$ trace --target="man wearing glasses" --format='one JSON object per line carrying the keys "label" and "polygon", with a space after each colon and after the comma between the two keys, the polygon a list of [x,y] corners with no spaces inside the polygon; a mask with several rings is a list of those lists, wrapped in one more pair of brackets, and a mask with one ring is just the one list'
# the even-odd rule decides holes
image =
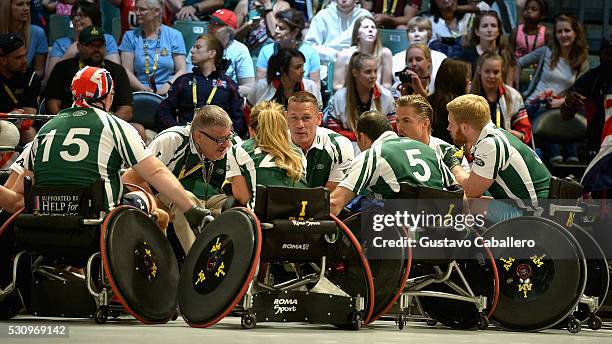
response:
{"label": "man wearing glasses", "polygon": [[[171,170],[186,190],[190,191],[192,199],[197,205],[204,206],[212,212],[213,216],[220,214],[221,208],[227,197],[222,193],[221,188],[225,179],[226,163],[226,154],[229,148],[240,140],[232,131],[232,122],[228,114],[221,107],[214,105],[208,105],[197,110],[191,123],[184,126],[176,126],[163,131],[152,141],[149,148],[158,159]],[[166,196],[158,194],[158,206],[168,208],[176,234],[186,254],[195,240],[195,236],[183,214]],[[156,194],[145,181],[138,176],[134,170],[130,169],[122,176],[122,181],[138,184],[153,194]]]}

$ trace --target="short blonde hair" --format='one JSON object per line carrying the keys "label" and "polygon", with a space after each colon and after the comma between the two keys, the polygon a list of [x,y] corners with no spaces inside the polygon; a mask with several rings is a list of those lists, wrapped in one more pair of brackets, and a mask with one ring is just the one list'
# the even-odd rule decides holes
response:
{"label": "short blonde hair", "polygon": [[446,105],[447,110],[449,113],[453,113],[454,118],[458,124],[463,123],[468,124],[478,130],[480,130],[490,122],[491,122],[490,108],[486,99],[481,96],[473,94],[467,94],[455,98]]}
{"label": "short blonde hair", "polygon": [[424,96],[418,95],[406,95],[399,97],[396,101],[396,108],[403,107],[412,107],[415,111],[415,115],[422,120],[429,119],[430,123],[429,128],[430,134],[432,130],[433,116],[433,110],[430,104]]}
{"label": "short blonde hair", "polygon": [[225,110],[218,106],[214,105],[206,105],[195,112],[192,122],[191,130],[200,130],[206,128],[215,126],[225,128],[232,129],[233,123],[231,119]]}

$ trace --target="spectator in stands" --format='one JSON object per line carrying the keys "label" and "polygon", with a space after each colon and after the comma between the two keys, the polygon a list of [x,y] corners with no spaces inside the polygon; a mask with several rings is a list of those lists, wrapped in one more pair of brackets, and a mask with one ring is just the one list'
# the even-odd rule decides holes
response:
{"label": "spectator in stands", "polygon": [[544,45],[549,45],[551,40],[550,34],[547,30],[546,26],[541,24],[547,12],[547,4],[545,0],[527,0],[522,13],[523,23],[518,25],[517,29],[514,30],[510,36],[509,41],[510,52],[513,51],[517,59]]}
{"label": "spectator in stands", "polygon": [[[226,9],[222,9],[214,12],[210,17],[210,21],[208,27],[208,33],[215,36],[223,45],[225,50],[223,57],[230,62],[225,73],[233,79],[239,86],[240,94],[244,96],[248,96],[255,82],[255,74],[252,60],[249,49],[242,43],[234,39],[237,26],[237,22],[236,15],[231,11]],[[192,70],[192,66],[191,56],[188,56],[187,61],[188,70]]]}
{"label": "spectator in stands", "polygon": [[48,45],[44,30],[40,27],[35,25],[31,25],[30,8],[29,0],[5,0],[0,2],[0,18],[3,18],[0,22],[0,34],[5,33],[15,33],[23,40],[27,49],[27,60],[28,64],[38,75],[41,80],[44,76]]}
{"label": "spectator in stands", "polygon": [[330,62],[335,61],[338,52],[350,46],[353,28],[354,24],[358,18],[370,14],[367,10],[363,9],[356,4],[355,0],[338,0],[334,3],[332,3],[324,9],[318,12],[312,20],[305,41],[313,45],[317,50],[320,56],[321,63],[326,65]]}
{"label": "spectator in stands", "polygon": [[228,151],[226,177],[231,183],[233,195],[236,201],[253,209],[255,205],[256,195],[256,184],[298,187],[307,187],[305,176],[306,160],[300,149],[291,143],[288,133],[289,129],[285,117],[285,110],[283,106],[273,101],[262,101],[251,110],[251,120],[249,125],[250,139],[234,146]]}
{"label": "spectator in stands", "polygon": [[[81,1],[72,7],[71,18],[74,35],[73,37],[64,37],[60,38],[53,43],[47,67],[48,75],[51,73],[54,67],[59,61],[75,57],[78,53],[77,41],[80,33],[83,29],[92,25],[97,27],[101,27],[101,14],[99,8],[94,5],[84,1]],[[105,59],[121,65],[118,48],[115,39],[112,35],[105,34]]]}
{"label": "spectator in stands", "polygon": [[[0,82],[3,86],[0,90],[0,113],[25,113],[34,114],[38,112],[38,106],[37,99],[40,89],[40,81],[36,73],[28,66],[26,58],[27,51],[22,40],[14,34],[0,34]],[[31,127],[31,121],[22,121],[18,123],[20,128],[21,142],[29,142],[34,139],[36,133],[35,129]]]}
{"label": "spectator in stands", "polygon": [[163,100],[157,111],[156,118],[158,132],[177,125],[184,125],[192,121],[194,113],[197,109],[210,105],[216,105],[227,110],[232,121],[235,133],[246,138],[247,128],[244,122],[243,101],[238,91],[238,86],[230,77],[225,74],[225,66],[228,62],[223,59],[223,46],[213,35],[201,35],[196,42],[191,50],[193,60],[195,64],[192,73],[185,74],[176,79],[168,94],[167,98]]}
{"label": "spectator in stands", "polygon": [[30,0],[30,10],[31,24],[38,26],[46,30],[47,26],[47,20],[45,17],[45,12],[44,8],[42,4],[42,0]]}
{"label": "spectator in stands", "polygon": [[292,96],[294,92],[303,91],[307,91],[315,95],[318,99],[319,107],[323,107],[319,87],[312,80],[304,79],[304,67],[305,57],[300,51],[294,48],[289,48],[281,47],[270,59],[270,61],[266,79],[258,80],[247,99],[250,105],[254,106],[262,101],[272,100],[286,107],[288,99]]}
{"label": "spectator in stands", "polygon": [[486,52],[491,52],[499,54],[504,60],[504,66],[506,66],[504,77],[505,83],[509,85],[513,85],[516,63],[512,52],[509,50],[506,38],[502,36],[501,29],[501,21],[495,11],[487,11],[476,15],[466,43],[464,47],[461,59],[469,62],[472,66],[472,72],[476,74],[476,66],[479,56]]}
{"label": "spectator in stands", "polygon": [[462,55],[462,49],[460,43],[461,36],[467,35],[470,16],[458,11],[457,8],[457,0],[433,0],[430,2],[431,12],[430,19],[432,23],[432,41],[430,44],[430,48],[441,52],[452,58],[456,58]]}
{"label": "spectator in stands", "polygon": [[377,27],[388,29],[398,29],[405,30],[407,22],[416,15],[421,4],[421,0],[395,0],[391,1],[381,0],[360,0],[361,6],[373,14]]}
{"label": "spectator in stands", "polygon": [[328,111],[329,115],[327,125],[329,129],[333,130],[350,139],[355,145],[356,137],[354,132],[358,118],[363,113],[369,110],[377,110],[387,115],[394,126],[395,124],[395,107],[393,98],[391,92],[377,84],[376,80],[377,72],[377,61],[375,57],[361,52],[355,52],[351,58],[348,68],[346,82],[345,86],[336,92],[333,97],[332,105]]}
{"label": "spectator in stands", "polygon": [[399,75],[400,82],[397,89],[401,95],[410,95],[417,94],[426,97],[429,93],[429,85],[431,81],[432,62],[430,49],[425,44],[415,43],[410,46],[407,50],[406,57],[406,67]]}
{"label": "spectator in stands", "polygon": [[[566,93],[578,78],[588,70],[588,47],[583,27],[573,15],[560,14],[553,20],[553,30],[555,37],[552,48],[544,47],[537,49],[518,60],[519,66],[524,66],[539,62],[536,74],[526,92],[527,97],[526,102],[527,110],[532,121],[541,113],[549,108],[558,108],[563,104]],[[546,144],[544,153],[551,162],[559,162],[563,160],[559,145]],[[565,145],[566,151],[565,159],[569,162],[578,162],[577,149],[575,144]]]}
{"label": "spectator in stands", "polygon": [[[138,19],[136,12],[136,0],[102,0],[109,2],[115,6],[120,8],[121,34],[121,38],[128,31],[136,28],[140,25]],[[165,5],[164,10],[162,16],[162,23],[166,25],[171,25],[172,21],[171,19],[172,13],[168,10],[169,2],[165,1],[166,7]],[[89,2],[93,2],[93,0],[85,0]],[[97,2],[98,0],[94,1]]]}
{"label": "spectator in stands", "polygon": [[167,0],[166,2],[168,10],[172,13],[175,19],[182,20],[200,20],[199,15],[202,14],[209,14],[221,8],[234,8],[237,2],[234,0],[222,1],[224,0]]}
{"label": "spectator in stands", "polygon": [[452,139],[447,129],[448,125],[448,113],[445,105],[456,97],[470,93],[471,85],[471,66],[467,63],[463,61],[451,59],[445,59],[440,66],[436,80],[434,93],[427,97],[427,98],[433,109],[432,135],[448,142],[452,142]]}
{"label": "spectator in stands", "polygon": [[279,12],[276,16],[276,27],[274,31],[274,37],[275,43],[271,43],[265,46],[260,50],[256,65],[257,76],[257,80],[265,78],[268,66],[268,61],[273,54],[282,46],[297,48],[305,56],[304,77],[313,81],[316,85],[320,85],[320,58],[315,48],[308,43],[303,42],[302,31],[305,25],[303,13],[293,9],[288,9]]}
{"label": "spectator in stands", "polygon": [[504,129],[521,140],[526,144],[531,143],[531,125],[525,108],[523,99],[519,92],[507,84],[504,84],[503,78],[504,70],[504,58],[498,54],[490,52],[486,52],[480,56],[477,66],[477,70],[472,87],[472,93],[483,96],[487,100],[490,109],[492,122],[498,127]]}
{"label": "spectator in stands", "polygon": [[240,0],[236,6],[235,10],[237,15],[239,28],[237,31],[236,36],[248,46],[253,56],[257,56],[261,48],[266,45],[273,42],[273,36],[276,26],[276,15],[280,12],[288,9],[291,7],[287,1],[281,0]]}
{"label": "spectator in stands", "polygon": [[[409,46],[416,43],[428,44],[432,37],[432,25],[429,18],[421,16],[415,16],[408,22],[407,37]],[[431,61],[431,74],[428,89],[429,93],[433,93],[435,88],[435,80],[437,72],[443,60],[446,59],[446,55],[436,50],[430,49]],[[392,59],[393,63],[393,74],[402,71],[407,66],[406,59],[406,54],[407,50],[395,54]]]}
{"label": "spectator in stands", "polygon": [[165,95],[176,78],[185,73],[185,59],[186,51],[183,38],[179,31],[162,24],[163,0],[136,0],[136,13],[140,27],[127,32],[123,38],[120,47],[122,64],[129,76],[132,89],[136,91],[147,91]]}
{"label": "spectator in stands", "polygon": [[565,120],[572,119],[578,109],[584,106],[585,111],[584,114],[588,121],[587,134],[587,147],[589,158],[594,156],[600,148],[600,145],[608,144],[612,144],[612,34],[601,40],[599,53],[600,61],[600,65],[590,70],[579,78],[574,84],[566,97],[561,109],[561,113]]}
{"label": "spectator in stands", "polygon": [[128,77],[123,67],[111,61],[105,59],[105,36],[102,30],[94,26],[90,26],[82,30],[79,36],[78,48],[79,52],[76,57],[58,62],[51,74],[47,85],[46,94],[46,109],[48,114],[56,114],[61,110],[70,107],[73,102],[73,98],[71,90],[71,82],[76,73],[85,66],[102,67],[109,71],[113,79],[115,94],[111,109],[116,116],[126,121],[130,121],[132,117],[132,106],[133,100]]}
{"label": "spectator in stands", "polygon": [[335,92],[344,86],[347,72],[347,66],[352,55],[357,51],[365,53],[376,57],[377,61],[377,82],[385,88],[390,89],[392,84],[392,54],[390,49],[382,46],[380,32],[377,28],[373,16],[367,15],[360,17],[356,20],[352,30],[351,47],[344,49],[338,53],[334,69],[333,86]]}
{"label": "spectator in stands", "polygon": [[42,4],[47,12],[51,14],[54,14],[62,16],[70,16],[73,8],[77,1],[78,0],[42,0]]}

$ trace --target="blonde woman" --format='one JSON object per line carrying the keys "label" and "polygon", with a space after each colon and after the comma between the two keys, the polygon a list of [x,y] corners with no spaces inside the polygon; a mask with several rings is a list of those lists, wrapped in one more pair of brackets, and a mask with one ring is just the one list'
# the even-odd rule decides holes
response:
{"label": "blonde woman", "polygon": [[40,27],[35,25],[31,25],[30,6],[30,0],[4,0],[0,2],[0,18],[3,18],[0,22],[0,34],[15,34],[24,41],[27,51],[27,60],[28,64],[38,75],[42,79],[44,76],[48,47],[47,40],[44,30]]}
{"label": "blonde woman", "polygon": [[256,184],[298,187],[307,187],[305,176],[306,160],[300,149],[291,142],[288,125],[285,116],[285,110],[283,106],[273,101],[261,101],[251,111],[251,120],[249,130],[251,138],[231,148],[228,154],[226,178],[231,182],[233,195],[236,201],[254,209],[256,196]]}
{"label": "blonde woman", "polygon": [[401,95],[407,95],[418,94],[425,97],[429,95],[430,83],[431,85],[432,63],[431,51],[425,44],[419,43],[413,43],[406,51],[406,67],[401,73],[399,80],[400,83],[397,88]]}
{"label": "blonde woman", "polygon": [[382,46],[380,35],[375,22],[374,18],[368,15],[358,18],[353,28],[351,43],[351,47],[340,51],[337,55],[334,67],[333,86],[334,92],[340,89],[344,86],[346,79],[346,70],[352,55],[358,51],[374,56],[377,63],[377,82],[386,89],[390,89],[392,85],[392,68],[393,66],[391,50]]}

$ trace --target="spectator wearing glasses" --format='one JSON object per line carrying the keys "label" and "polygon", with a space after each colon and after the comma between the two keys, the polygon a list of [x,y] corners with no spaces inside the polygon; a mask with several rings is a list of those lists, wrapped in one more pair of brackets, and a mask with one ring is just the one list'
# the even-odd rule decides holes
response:
{"label": "spectator wearing glasses", "polygon": [[[28,113],[32,114],[37,113],[38,106],[37,102],[37,98],[40,88],[40,81],[36,73],[28,68],[26,57],[26,49],[22,40],[13,34],[0,34],[0,82],[3,86],[0,90],[0,112],[5,113],[11,112],[16,113]],[[17,124],[20,126],[21,142],[29,142],[34,138],[35,132],[34,128],[30,127],[31,121],[25,121]]]}
{"label": "spectator wearing glasses", "polygon": [[30,6],[30,0],[5,0],[0,2],[0,18],[3,18],[0,22],[0,33],[15,33],[22,39],[25,44],[27,51],[27,61],[29,66],[31,66],[41,79],[44,77],[48,46],[44,30],[40,27],[35,25],[31,25]]}
{"label": "spectator wearing glasses", "polygon": [[183,38],[179,31],[162,24],[163,0],[137,0],[135,9],[139,27],[128,32],[124,36],[120,46],[122,64],[128,73],[132,89],[136,91],[147,91],[165,95],[176,78],[185,73],[185,59],[186,51]]}
{"label": "spectator wearing glasses", "polygon": [[[160,133],[148,147],[152,152],[174,175],[189,193],[191,199],[199,206],[205,205],[215,216],[220,214],[221,208],[227,197],[220,191],[226,176],[226,153],[232,145],[242,141],[232,133],[232,121],[226,112],[220,107],[211,105],[198,109],[191,123],[184,126],[175,126]],[[177,236],[186,254],[195,240],[195,235],[190,229],[188,222],[179,208],[167,197],[157,194],[158,206],[169,210]],[[135,183],[141,186],[153,194],[151,187],[133,169],[129,169],[122,177],[123,182]]]}
{"label": "spectator wearing glasses", "polygon": [[57,63],[49,78],[46,91],[46,109],[48,114],[56,114],[61,110],[70,107],[73,101],[71,89],[71,82],[74,75],[85,66],[102,67],[106,69],[113,78],[115,95],[112,102],[111,109],[116,116],[121,118],[126,121],[130,121],[132,117],[132,106],[133,100],[128,77],[122,66],[105,59],[105,36],[100,28],[93,26],[89,26],[80,32],[77,47],[79,52],[77,56]]}
{"label": "spectator wearing glasses", "polygon": [[223,59],[223,46],[214,36],[206,35],[201,35],[191,49],[192,59],[195,64],[192,73],[185,74],[178,78],[171,88],[166,99],[161,102],[156,115],[158,130],[159,131],[178,125],[184,125],[191,122],[197,109],[210,105],[217,105],[229,112],[235,132],[244,138],[247,134],[243,111],[243,102],[238,90],[238,85],[224,72],[228,61]]}
{"label": "spectator wearing glasses", "polygon": [[[47,67],[48,76],[59,61],[75,57],[78,53],[77,43],[80,32],[85,28],[91,26],[101,27],[101,13],[98,7],[86,1],[81,1],[72,7],[71,18],[74,33],[73,37],[62,37],[54,42],[50,54]],[[105,40],[105,59],[121,65],[117,44],[114,37],[108,34],[104,34]]]}

